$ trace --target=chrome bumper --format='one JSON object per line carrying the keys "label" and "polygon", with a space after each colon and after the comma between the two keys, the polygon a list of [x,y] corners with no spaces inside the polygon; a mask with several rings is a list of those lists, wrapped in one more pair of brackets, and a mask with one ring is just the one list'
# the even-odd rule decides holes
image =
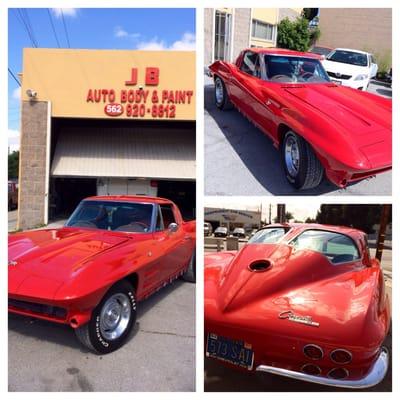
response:
{"label": "chrome bumper", "polygon": [[389,364],[389,354],[387,348],[382,348],[378,358],[377,359],[366,376],[358,380],[351,380],[345,379],[341,380],[310,375],[303,373],[269,366],[261,365],[256,368],[256,371],[265,372],[290,378],[318,384],[343,388],[354,389],[359,389],[368,388],[376,385],[383,380],[387,372]]}

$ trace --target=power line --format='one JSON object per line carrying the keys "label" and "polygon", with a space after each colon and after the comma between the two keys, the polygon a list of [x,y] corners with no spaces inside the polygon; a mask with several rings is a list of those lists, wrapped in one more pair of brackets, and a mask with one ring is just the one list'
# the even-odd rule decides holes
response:
{"label": "power line", "polygon": [[13,78],[20,87],[21,85],[21,83],[20,82],[10,68],[8,66],[8,71]]}
{"label": "power line", "polygon": [[60,44],[56,31],[54,25],[52,17],[49,9],[47,7],[47,11],[52,28],[54,35],[59,49],[61,47]]}
{"label": "power line", "polygon": [[22,24],[26,31],[28,35],[31,42],[31,45],[34,47],[38,47],[36,42],[32,34],[20,9],[17,9],[18,14],[20,23]]}
{"label": "power line", "polygon": [[66,37],[68,46],[68,48],[70,48],[70,44],[68,32],[67,27],[65,21],[64,15],[62,9],[63,8],[60,8],[63,24]]}
{"label": "power line", "polygon": [[39,44],[37,40],[36,41],[36,36],[35,36],[33,28],[31,24],[30,17],[29,17],[27,9],[22,9],[23,13],[25,17],[25,19],[28,25],[33,38],[35,43],[36,43],[36,46],[39,47]]}

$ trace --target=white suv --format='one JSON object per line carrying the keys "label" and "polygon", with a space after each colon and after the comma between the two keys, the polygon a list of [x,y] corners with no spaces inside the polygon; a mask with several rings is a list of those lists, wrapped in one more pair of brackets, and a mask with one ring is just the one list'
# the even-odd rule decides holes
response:
{"label": "white suv", "polygon": [[332,81],[355,89],[366,90],[369,84],[371,78],[375,77],[378,71],[378,67],[372,54],[362,51],[342,48],[338,48],[330,52],[322,62],[325,69]]}

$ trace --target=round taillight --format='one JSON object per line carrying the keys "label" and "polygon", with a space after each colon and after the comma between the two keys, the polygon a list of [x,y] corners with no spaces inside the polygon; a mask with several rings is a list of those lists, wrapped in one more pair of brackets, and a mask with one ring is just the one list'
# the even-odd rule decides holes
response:
{"label": "round taillight", "polygon": [[318,360],[322,359],[323,355],[323,350],[318,346],[313,344],[309,344],[305,346],[304,345],[303,351],[305,355],[309,358],[314,360]]}
{"label": "round taillight", "polygon": [[331,360],[336,363],[339,364],[347,364],[351,362],[352,358],[352,353],[346,350],[342,349],[337,349],[333,351],[332,351],[330,355]]}
{"label": "round taillight", "polygon": [[328,377],[335,379],[344,379],[348,377],[349,375],[349,373],[347,369],[345,368],[335,368],[331,370],[330,370],[328,374]]}
{"label": "round taillight", "polygon": [[311,364],[306,364],[302,367],[301,371],[305,373],[311,375],[320,375],[321,373],[321,369],[317,365]]}

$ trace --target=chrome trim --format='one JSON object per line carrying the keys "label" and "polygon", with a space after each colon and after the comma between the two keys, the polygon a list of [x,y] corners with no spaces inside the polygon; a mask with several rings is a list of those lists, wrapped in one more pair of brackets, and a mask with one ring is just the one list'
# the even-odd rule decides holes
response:
{"label": "chrome trim", "polygon": [[[335,367],[333,368],[329,371],[327,375],[329,378],[338,380],[347,379],[349,375],[349,371],[346,368],[342,367]],[[335,378],[331,376],[332,371],[336,370],[340,370],[338,369],[343,370],[344,370],[346,374],[346,377],[342,378]]]}
{"label": "chrome trim", "polygon": [[[311,343],[306,345],[303,348],[303,354],[308,358],[312,360],[320,360],[324,357],[324,353],[323,349],[319,346],[315,344]],[[308,356],[305,352],[305,348],[309,346],[313,346],[317,348],[321,351],[321,357],[319,358],[313,358]]]}
{"label": "chrome trim", "polygon": [[357,380],[339,380],[335,379],[309,375],[300,372],[269,366],[261,365],[256,368],[256,371],[265,372],[286,377],[300,380],[312,383],[344,388],[357,389],[369,388],[378,384],[383,380],[387,372],[389,364],[389,354],[387,349],[383,347],[377,359],[365,377]]}
{"label": "chrome trim", "polygon": [[[318,365],[310,363],[306,363],[308,364],[304,364],[301,368],[302,372],[303,372],[308,375],[313,376],[317,376],[321,375],[322,370],[321,369]],[[305,368],[308,366],[316,367],[318,370],[319,371],[318,374],[312,375],[314,374],[310,374],[304,371],[304,367]]]}
{"label": "chrome trim", "polygon": [[[330,353],[330,357],[331,361],[338,365],[345,365],[351,363],[353,356],[351,352],[345,349],[341,348],[337,348],[337,349],[331,351]],[[346,362],[342,363],[340,363],[336,361],[332,358],[332,353],[333,353],[337,351],[342,351],[350,355],[350,360]]]}

